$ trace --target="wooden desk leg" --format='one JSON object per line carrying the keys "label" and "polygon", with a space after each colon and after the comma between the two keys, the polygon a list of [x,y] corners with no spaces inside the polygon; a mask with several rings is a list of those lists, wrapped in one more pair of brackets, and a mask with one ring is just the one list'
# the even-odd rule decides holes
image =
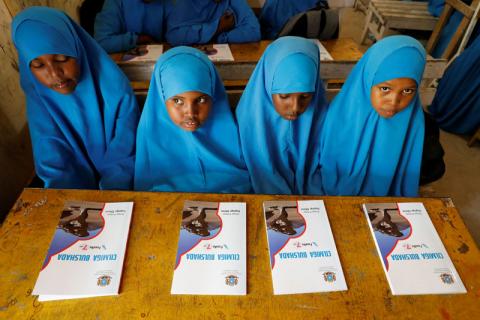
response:
{"label": "wooden desk leg", "polygon": [[373,11],[369,9],[366,9],[368,10],[368,13],[366,17],[364,31],[363,29],[362,35],[360,39],[360,44],[364,44],[364,43],[369,32],[369,27],[371,22]]}
{"label": "wooden desk leg", "polygon": [[476,140],[480,140],[480,128],[478,128],[478,130],[476,132],[469,141],[467,145],[469,146],[467,147],[472,147]]}

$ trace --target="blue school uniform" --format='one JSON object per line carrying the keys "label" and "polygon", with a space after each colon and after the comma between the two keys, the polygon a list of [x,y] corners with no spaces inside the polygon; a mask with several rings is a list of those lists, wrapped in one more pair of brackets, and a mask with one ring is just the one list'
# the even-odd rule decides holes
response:
{"label": "blue school uniform", "polygon": [[166,0],[153,0],[149,2],[145,2],[141,0],[106,0],[102,9],[96,16],[94,30],[95,38],[108,53],[124,51],[135,48],[139,34],[147,34],[154,38],[157,42],[161,42],[163,38],[164,6]]}
{"label": "blue school uniform", "polygon": [[459,134],[472,134],[480,125],[480,36],[448,67],[443,76],[437,89],[435,97],[429,110],[432,115],[442,129]]}
{"label": "blue school uniform", "polygon": [[[177,0],[168,2],[166,12],[167,28],[165,36],[167,41],[173,45],[183,45],[202,44],[210,42],[221,43],[239,43],[259,41],[261,39],[260,28],[258,21],[253,12],[245,0],[223,0],[217,3],[212,0]],[[221,33],[214,37],[216,31],[221,17],[226,12],[233,13],[235,20],[235,28],[229,31]]]}
{"label": "blue school uniform", "polygon": [[[319,74],[320,63],[318,47],[309,40],[297,37],[282,37],[269,45],[256,67],[250,79],[238,105],[236,111],[244,157],[248,168],[255,193],[276,194],[306,194],[311,193],[307,183],[311,165],[312,148],[317,145],[313,143],[312,136],[316,138],[322,124],[324,111],[327,105],[324,91]],[[272,94],[284,93],[314,92],[314,96],[306,111],[293,121],[286,120],[279,115],[273,105]]]}
{"label": "blue school uniform", "polygon": [[371,105],[370,94],[373,85],[396,78],[412,78],[420,85],[425,64],[425,51],[419,42],[409,36],[392,36],[383,39],[371,47],[353,69],[340,92],[330,104],[320,138],[319,175],[316,182],[326,195],[401,196],[417,196],[424,136],[424,123],[423,112],[418,92],[406,109],[387,119],[380,116]]}
{"label": "blue school uniform", "polygon": [[[131,189],[133,185],[135,142],[135,135],[139,114],[138,107],[128,80],[100,46],[89,35],[62,12],[46,7],[31,7],[18,14],[14,19],[12,25],[12,37],[19,54],[19,64],[21,84],[26,96],[28,121],[33,148],[35,166],[37,175],[44,181],[46,188],[122,189]],[[32,60],[44,54],[61,54],[75,58],[81,71],[77,86],[71,94],[63,95],[41,84],[32,73],[29,67]]]}
{"label": "blue school uniform", "polygon": [[[206,56],[198,50],[187,47],[177,47],[164,53],[157,62],[152,77],[149,91],[138,129],[137,140],[137,156],[135,174],[135,190],[225,193],[248,193],[251,189],[247,170],[242,158],[237,126],[228,103],[226,92],[214,66]],[[206,120],[201,127],[192,132],[187,131],[173,123],[167,112],[166,101],[173,96],[187,91],[199,91],[212,97],[212,107]]]}
{"label": "blue school uniform", "polygon": [[300,1],[296,0],[266,0],[260,14],[259,19],[262,29],[262,36],[267,39],[272,39],[276,38],[278,34],[289,19],[299,13],[308,11],[316,7],[321,3],[326,2],[325,0],[304,0]]}

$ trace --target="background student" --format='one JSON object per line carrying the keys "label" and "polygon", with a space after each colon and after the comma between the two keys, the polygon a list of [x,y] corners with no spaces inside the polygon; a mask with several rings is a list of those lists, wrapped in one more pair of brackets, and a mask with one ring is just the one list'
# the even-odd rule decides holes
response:
{"label": "background student", "polygon": [[155,42],[160,42],[163,40],[164,8],[165,2],[175,0],[105,0],[103,8],[96,16],[94,30],[95,38],[104,49],[109,53],[125,51],[133,48],[141,44],[145,44]]}
{"label": "background student", "polygon": [[392,36],[383,39],[372,46],[355,66],[341,90],[329,106],[320,138],[320,153],[318,167],[322,192],[328,195],[401,196],[417,196],[424,135],[424,118],[418,92],[425,65],[425,50],[417,40],[407,36]]}
{"label": "background student", "polygon": [[243,152],[255,193],[280,194],[306,194],[310,192],[307,183],[311,165],[312,148],[316,147],[311,138],[317,136],[323,120],[323,115],[327,104],[319,73],[320,64],[318,47],[307,39],[295,37],[282,37],[271,44],[266,50],[256,67],[241,98],[236,110]]}
{"label": "background student", "polygon": [[111,189],[132,189],[133,179],[135,144],[135,136],[139,113],[138,107],[128,80],[100,46],[80,27],[61,11],[45,7],[32,7],[17,14],[12,23],[12,37],[19,54],[19,64],[21,85],[26,95],[28,121],[32,142],[36,173],[44,182],[46,188]]}
{"label": "background student", "polygon": [[165,36],[167,41],[173,45],[186,45],[203,44],[211,42],[216,43],[239,43],[259,41],[261,37],[260,32],[260,27],[257,19],[252,10],[245,0],[176,0],[168,2],[166,13],[167,30]]}
{"label": "background student", "polygon": [[139,126],[137,138],[138,143],[135,176],[135,190],[225,193],[248,193],[251,189],[248,173],[242,158],[238,130],[228,103],[225,90],[214,66],[207,56],[196,49],[185,47],[178,47],[169,50],[157,61]]}

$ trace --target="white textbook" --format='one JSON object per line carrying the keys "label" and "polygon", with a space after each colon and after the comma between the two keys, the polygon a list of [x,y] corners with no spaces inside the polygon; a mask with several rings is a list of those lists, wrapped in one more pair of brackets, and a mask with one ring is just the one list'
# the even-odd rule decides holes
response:
{"label": "white textbook", "polygon": [[320,60],[323,61],[330,61],[334,60],[333,58],[328,51],[322,44],[318,39],[309,39],[312,41],[316,44],[319,49],[320,55]]}
{"label": "white textbook", "polygon": [[185,201],[182,216],[175,267],[171,290],[171,294],[225,295],[246,295],[246,203]]}
{"label": "white textbook", "polygon": [[466,293],[466,290],[435,229],[425,208],[422,203],[370,203],[364,205],[364,210],[371,231],[375,241],[376,247],[389,283],[393,295],[437,294]]}
{"label": "white textbook", "polygon": [[266,224],[272,274],[274,294],[291,294],[348,290],[323,201],[319,200],[309,200],[307,201],[268,201],[263,203]]}
{"label": "white textbook", "polygon": [[133,202],[113,203],[106,203],[71,201],[67,201],[63,210],[52,241],[32,294],[39,295],[39,301],[43,301],[117,295],[121,279],[126,246],[133,207]]}
{"label": "white textbook", "polygon": [[144,45],[138,46],[126,52],[122,57],[122,61],[133,62],[153,62],[157,61],[160,56],[162,55],[163,51],[163,45],[159,44],[157,45]]}
{"label": "white textbook", "polygon": [[206,54],[211,61],[215,62],[234,61],[234,58],[228,44],[207,44],[203,45],[195,45],[194,47],[199,50]]}

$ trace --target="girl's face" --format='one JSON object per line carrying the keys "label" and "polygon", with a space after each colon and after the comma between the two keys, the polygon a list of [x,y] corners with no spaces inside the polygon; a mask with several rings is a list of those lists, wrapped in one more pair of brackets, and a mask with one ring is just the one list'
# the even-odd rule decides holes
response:
{"label": "girl's face", "polygon": [[193,91],[189,91],[173,96],[166,101],[166,105],[168,113],[172,121],[184,130],[193,132],[201,126],[207,120],[212,104],[212,100],[210,96],[201,92]]}
{"label": "girl's face", "polygon": [[272,94],[272,98],[275,109],[280,116],[287,120],[295,120],[303,113],[304,113],[313,98],[313,93],[303,93],[299,93],[277,94]]}
{"label": "girl's face", "polygon": [[385,118],[390,118],[402,111],[410,104],[416,93],[417,87],[416,81],[410,78],[398,78],[390,80],[372,86],[370,98],[372,105],[379,115]]}
{"label": "girl's face", "polygon": [[75,58],[59,54],[46,54],[33,59],[30,63],[30,69],[32,73],[40,83],[57,92],[63,94],[70,94],[75,90],[80,76],[80,67]]}

